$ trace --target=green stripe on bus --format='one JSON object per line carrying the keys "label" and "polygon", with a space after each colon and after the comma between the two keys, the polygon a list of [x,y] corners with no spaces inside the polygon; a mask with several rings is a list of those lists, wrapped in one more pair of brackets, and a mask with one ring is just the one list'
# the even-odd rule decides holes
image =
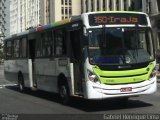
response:
{"label": "green stripe on bus", "polygon": [[154,68],[154,65],[153,64],[149,64],[146,68],[144,68],[132,70],[111,71],[100,70],[97,66],[93,66],[93,70],[94,72],[97,76],[102,84],[122,84],[135,83],[144,81],[149,79],[149,77],[151,73]]}

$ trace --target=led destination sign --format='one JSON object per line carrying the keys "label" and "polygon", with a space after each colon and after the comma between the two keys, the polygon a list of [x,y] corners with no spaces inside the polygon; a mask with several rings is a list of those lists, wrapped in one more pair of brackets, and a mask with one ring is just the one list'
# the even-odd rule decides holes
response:
{"label": "led destination sign", "polygon": [[108,24],[117,23],[135,23],[133,24],[138,23],[139,19],[138,21],[138,18],[130,16],[129,18],[123,18],[125,17],[118,18],[111,16],[105,17],[107,16],[96,16],[94,17],[95,23],[99,24],[103,24],[108,23]]}
{"label": "led destination sign", "polygon": [[93,14],[89,15],[89,22],[90,26],[94,26],[108,24],[136,24],[143,25],[147,25],[147,20],[145,15],[139,14],[131,14],[125,13],[127,14],[121,13],[106,13],[108,14],[102,13],[104,14]]}

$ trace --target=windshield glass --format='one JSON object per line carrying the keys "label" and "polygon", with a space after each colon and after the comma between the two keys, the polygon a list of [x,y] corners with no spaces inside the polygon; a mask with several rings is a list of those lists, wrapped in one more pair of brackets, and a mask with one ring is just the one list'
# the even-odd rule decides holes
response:
{"label": "windshield glass", "polygon": [[107,28],[103,27],[105,28],[97,28],[91,29],[87,32],[89,32],[89,50],[90,62],[93,64],[116,64],[120,65],[127,64],[133,64],[147,62],[154,60],[153,47],[152,39],[151,30],[147,28]]}

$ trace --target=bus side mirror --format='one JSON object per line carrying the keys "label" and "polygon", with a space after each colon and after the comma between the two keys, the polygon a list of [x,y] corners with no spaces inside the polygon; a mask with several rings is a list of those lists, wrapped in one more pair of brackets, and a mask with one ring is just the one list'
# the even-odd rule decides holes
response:
{"label": "bus side mirror", "polygon": [[88,46],[89,44],[88,40],[89,40],[88,34],[87,30],[85,26],[83,26],[83,33],[84,31],[83,36],[83,44],[84,46]]}

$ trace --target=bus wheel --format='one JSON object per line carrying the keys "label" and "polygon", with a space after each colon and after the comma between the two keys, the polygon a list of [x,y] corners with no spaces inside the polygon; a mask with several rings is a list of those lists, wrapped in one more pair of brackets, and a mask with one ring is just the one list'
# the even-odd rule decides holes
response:
{"label": "bus wheel", "polygon": [[25,88],[23,76],[24,75],[20,74],[18,76],[18,87],[20,92],[24,92],[25,90]]}
{"label": "bus wheel", "polygon": [[66,84],[61,84],[59,87],[59,91],[60,97],[62,104],[67,105],[69,104],[70,100],[69,90]]}

